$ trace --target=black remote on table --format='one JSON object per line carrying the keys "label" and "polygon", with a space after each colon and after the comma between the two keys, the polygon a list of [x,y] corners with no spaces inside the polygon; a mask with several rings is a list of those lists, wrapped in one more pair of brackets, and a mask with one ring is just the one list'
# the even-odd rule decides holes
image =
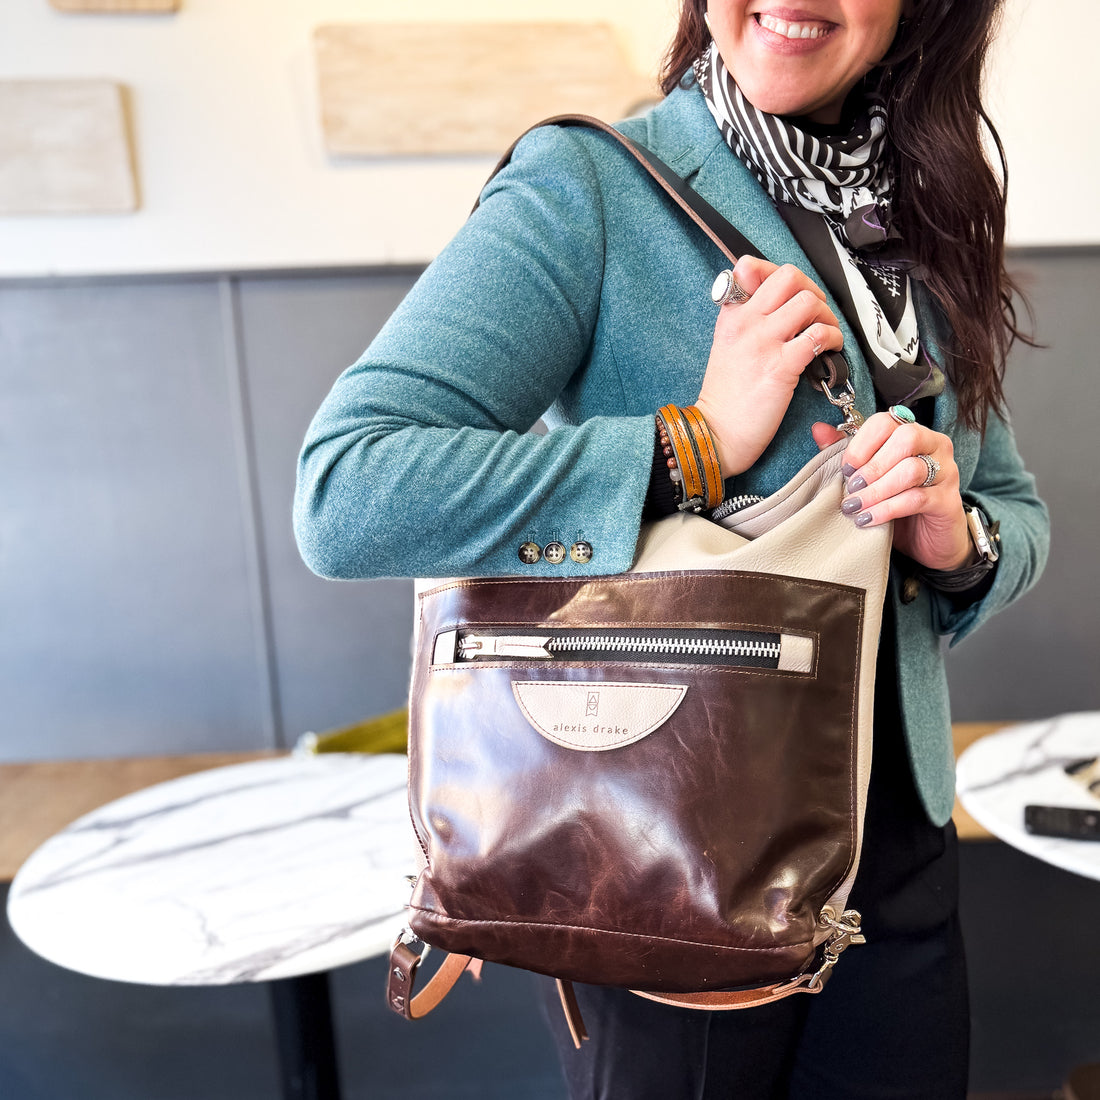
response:
{"label": "black remote on table", "polygon": [[1026,805],[1024,813],[1025,830],[1036,835],[1069,839],[1090,840],[1100,840],[1100,810],[1038,805]]}

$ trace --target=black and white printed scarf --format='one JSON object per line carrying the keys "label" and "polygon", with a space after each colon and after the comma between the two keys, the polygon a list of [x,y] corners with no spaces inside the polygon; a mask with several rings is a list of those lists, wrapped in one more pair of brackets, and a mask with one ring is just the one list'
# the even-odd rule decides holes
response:
{"label": "black and white printed scarf", "polygon": [[[860,343],[871,366],[876,388],[887,403],[909,403],[942,392],[944,377],[921,350],[907,262],[898,259],[897,236],[890,228],[891,181],[883,157],[886,140],[886,107],[873,97],[847,133],[816,133],[785,118],[760,111],[740,92],[713,42],[693,66],[696,79],[726,142],[774,201],[805,249],[807,236],[824,248],[814,248],[810,255],[837,298],[855,321]],[[807,220],[797,209],[823,216]],[[830,230],[823,235],[813,230],[822,223]]]}

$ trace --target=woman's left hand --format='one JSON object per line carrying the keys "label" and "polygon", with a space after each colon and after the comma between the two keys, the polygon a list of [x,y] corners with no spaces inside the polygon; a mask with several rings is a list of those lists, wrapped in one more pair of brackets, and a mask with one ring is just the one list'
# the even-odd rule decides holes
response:
{"label": "woman's left hand", "polygon": [[[900,424],[886,412],[872,414],[850,441],[845,456],[846,493],[841,508],[858,526],[872,526],[894,520],[894,547],[925,567],[938,570],[955,570],[967,564],[974,555],[960,493],[960,480],[950,437],[918,424]],[[815,441],[822,449],[844,438],[843,433],[824,423],[816,423],[812,430]],[[939,467],[933,482],[924,486],[930,468],[921,456],[931,458]]]}

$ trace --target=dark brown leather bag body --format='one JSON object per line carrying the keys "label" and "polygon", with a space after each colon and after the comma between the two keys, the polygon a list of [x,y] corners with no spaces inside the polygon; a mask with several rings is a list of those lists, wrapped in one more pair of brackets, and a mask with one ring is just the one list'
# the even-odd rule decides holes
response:
{"label": "dark brown leather bag body", "polygon": [[758,986],[804,973],[832,932],[827,919],[842,914],[858,859],[869,756],[871,695],[891,533],[860,531],[840,514],[842,443],[813,462],[780,494],[737,515],[733,531],[690,515],[659,522],[642,541],[639,561],[629,574],[588,579],[465,579],[443,582],[420,592],[410,726],[410,808],[424,863],[409,906],[409,927],[431,945],[572,980],[672,993]]}

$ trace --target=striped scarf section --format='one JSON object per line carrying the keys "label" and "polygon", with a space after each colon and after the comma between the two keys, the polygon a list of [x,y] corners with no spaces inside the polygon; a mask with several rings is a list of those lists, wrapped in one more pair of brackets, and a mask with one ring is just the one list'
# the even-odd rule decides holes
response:
{"label": "striped scarf section", "polygon": [[883,155],[886,143],[886,109],[881,101],[869,97],[866,110],[846,134],[817,135],[782,117],[759,111],[739,90],[713,42],[694,64],[693,72],[726,143],[774,201],[822,214],[831,254],[845,286],[833,290],[852,304],[862,346],[869,359],[877,391],[891,403],[908,403],[942,392],[944,376],[924,353],[920,342],[910,280],[905,264],[885,258],[899,242],[889,226],[891,183]]}
{"label": "striped scarf section", "polygon": [[849,133],[833,136],[816,136],[782,118],[758,110],[742,94],[723,63],[714,42],[695,63],[694,73],[726,142],[772,198],[827,215],[846,245],[857,250],[886,241],[891,183],[882,156],[886,141],[886,107],[879,101],[869,100],[868,109]]}

